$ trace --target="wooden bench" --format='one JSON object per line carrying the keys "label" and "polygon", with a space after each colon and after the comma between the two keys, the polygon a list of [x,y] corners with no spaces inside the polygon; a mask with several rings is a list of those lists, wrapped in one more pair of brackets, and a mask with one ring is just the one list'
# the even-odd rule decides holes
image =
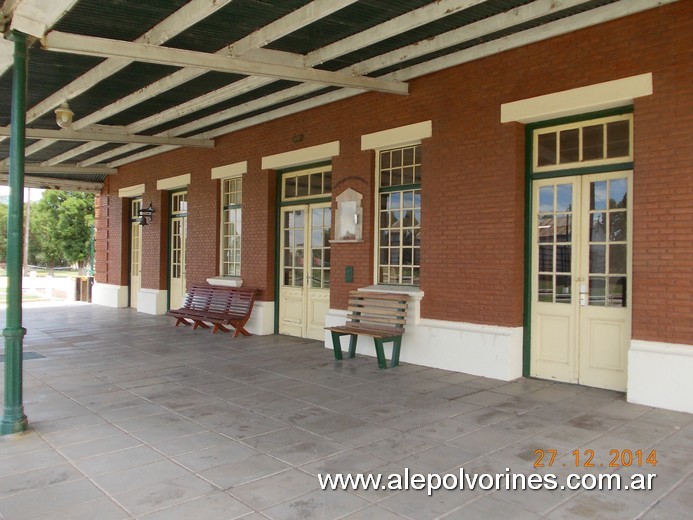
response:
{"label": "wooden bench", "polygon": [[349,350],[349,357],[353,358],[355,354],[358,335],[373,336],[379,369],[387,369],[387,364],[384,351],[384,342],[393,342],[392,356],[390,366],[394,367],[398,365],[402,338],[406,317],[408,295],[404,294],[397,294],[351,291],[349,297],[347,322],[344,326],[326,327],[331,332],[335,359],[339,360],[343,359],[340,340],[341,336],[350,335]]}
{"label": "wooden bench", "polygon": [[232,288],[209,286],[192,286],[189,291],[181,308],[169,310],[167,314],[176,318],[176,326],[182,323],[186,325],[192,325],[194,330],[199,327],[210,328],[209,322],[213,325],[212,334],[220,330],[230,332],[229,326],[234,329],[234,338],[241,334],[248,336],[252,335],[244,327],[250,317],[254,303],[255,295],[255,290],[251,289]]}

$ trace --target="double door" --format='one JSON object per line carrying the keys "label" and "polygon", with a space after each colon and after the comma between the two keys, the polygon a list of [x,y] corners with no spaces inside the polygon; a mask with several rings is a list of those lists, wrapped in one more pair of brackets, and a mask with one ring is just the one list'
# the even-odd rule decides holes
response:
{"label": "double door", "polygon": [[294,336],[320,340],[324,338],[325,316],[329,308],[330,266],[330,251],[329,236],[331,224],[331,203],[318,203],[286,207],[282,209],[280,234],[279,333]]}
{"label": "double door", "polygon": [[533,221],[531,351],[530,372],[532,376],[616,390],[626,390],[627,355],[631,336],[631,287],[632,185],[631,172],[610,173],[540,180],[533,183]]}
{"label": "double door", "polygon": [[182,306],[186,291],[186,254],[187,232],[187,192],[175,192],[171,194],[171,206],[169,252],[170,263],[169,268],[169,308],[176,309]]}

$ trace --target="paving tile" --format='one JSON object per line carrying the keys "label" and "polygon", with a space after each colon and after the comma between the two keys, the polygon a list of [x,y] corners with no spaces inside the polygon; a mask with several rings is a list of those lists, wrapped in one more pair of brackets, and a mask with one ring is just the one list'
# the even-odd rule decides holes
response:
{"label": "paving tile", "polygon": [[93,483],[84,479],[80,479],[38,489],[29,492],[16,494],[0,499],[0,510],[7,520],[21,520],[38,518],[42,519],[51,518],[52,511],[71,507],[84,502],[88,502],[102,498],[102,493]]}
{"label": "paving tile", "polygon": [[497,499],[491,496],[487,496],[471,502],[464,507],[450,513],[442,516],[441,520],[469,519],[470,518],[507,518],[511,517],[515,520],[538,520],[541,518],[538,514],[519,508],[515,505]]}
{"label": "paving tile", "polygon": [[217,492],[218,488],[206,481],[191,474],[188,474],[178,478],[163,481],[147,486],[137,488],[121,494],[116,494],[113,498],[129,512],[137,517],[175,505],[179,504]]}
{"label": "paving tile", "polygon": [[251,448],[228,438],[225,443],[221,443],[217,445],[188,453],[175,457],[172,460],[196,473],[218,466],[229,463],[240,461],[258,453],[257,451]]}
{"label": "paving tile", "polygon": [[50,520],[95,520],[95,512],[98,512],[98,520],[124,520],[133,518],[113,500],[109,498],[100,498],[87,502],[82,502],[58,509],[51,510],[49,516]]}
{"label": "paving tile", "polygon": [[210,520],[217,519],[222,519],[229,520],[239,518],[246,520],[251,520],[252,510],[248,507],[226,493],[221,492],[217,492],[212,494],[207,495],[162,509],[139,517],[143,520],[195,520],[203,517]]}
{"label": "paving tile", "polygon": [[179,465],[167,460],[162,460],[131,467],[127,469],[107,473],[93,477],[94,482],[108,493],[112,495],[124,493],[133,490],[184,477],[190,473]]}
{"label": "paving tile", "polygon": [[69,464],[65,463],[59,465],[17,473],[8,476],[0,477],[0,498],[24,492],[38,490],[46,487],[73,480],[81,480],[84,476],[80,472]]}
{"label": "paving tile", "polygon": [[367,501],[350,493],[338,491],[313,491],[313,492],[297,497],[264,510],[263,514],[274,520],[284,520],[302,518],[308,518],[316,520],[328,520],[340,517],[363,508],[369,505]]}
{"label": "paving tile", "polygon": [[265,477],[290,469],[292,467],[272,457],[264,454],[256,454],[242,460],[230,463],[223,464],[207,470],[200,472],[200,475],[220,488],[225,490],[238,485]]}
{"label": "paving tile", "polygon": [[135,447],[75,461],[73,462],[74,466],[88,476],[93,477],[98,475],[120,471],[144,465],[161,460],[164,458],[159,452],[147,446],[140,445]]}
{"label": "paving tile", "polygon": [[262,510],[277,504],[319,489],[318,479],[314,476],[297,469],[291,469],[247,483],[232,487],[227,492],[256,510]]}

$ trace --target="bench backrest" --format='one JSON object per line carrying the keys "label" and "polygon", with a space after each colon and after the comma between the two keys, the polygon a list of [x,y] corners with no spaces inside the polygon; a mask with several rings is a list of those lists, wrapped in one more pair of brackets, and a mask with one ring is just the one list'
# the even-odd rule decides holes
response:
{"label": "bench backrest", "polygon": [[408,295],[404,294],[381,293],[354,291],[350,291],[347,316],[348,320],[347,325],[354,328],[374,329],[399,333],[403,333],[406,320],[406,316]]}
{"label": "bench backrest", "polygon": [[183,307],[189,309],[242,316],[251,313],[255,297],[255,289],[230,288],[207,286],[192,286],[187,295],[184,302]]}

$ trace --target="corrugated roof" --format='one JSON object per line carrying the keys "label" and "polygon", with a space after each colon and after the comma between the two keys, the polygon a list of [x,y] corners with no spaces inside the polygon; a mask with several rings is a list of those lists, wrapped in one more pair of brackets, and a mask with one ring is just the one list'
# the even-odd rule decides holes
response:
{"label": "corrugated roof", "polygon": [[[226,47],[263,30],[261,44],[268,51],[281,51],[291,64],[333,44],[344,48],[327,56],[323,63],[308,64],[330,72],[362,65],[364,61],[401,49],[413,49],[405,56],[364,70],[366,75],[376,77],[455,53],[495,39],[526,31],[540,31],[545,24],[611,5],[623,9],[628,0],[590,0],[583,2],[551,2],[547,0],[436,0],[389,0],[344,2],[342,9],[322,11],[336,2],[238,0],[222,2],[223,6],[164,42],[162,46],[208,53],[223,52]],[[36,42],[29,50],[28,111],[75,81],[84,84],[63,93],[75,115],[75,124],[94,113],[102,114],[91,118],[94,124],[111,126],[115,132],[143,135],[165,134],[180,137],[214,137],[219,130],[236,121],[252,124],[255,117],[342,88],[322,85],[296,89],[297,81],[269,79],[259,81],[240,74],[216,72],[181,73],[180,67],[135,61],[92,83],[83,78],[106,58],[46,51]],[[94,36],[132,42],[189,4],[184,0],[80,0],[53,25],[52,30],[78,35]],[[85,145],[94,134],[91,127],[77,129],[85,138],[85,142],[27,139],[27,163],[47,167],[46,175],[50,175],[50,166],[70,164],[77,168],[88,165],[115,166],[161,150],[159,146],[144,144],[124,148],[123,144],[104,142]],[[12,70],[0,70],[0,126],[9,126]],[[434,44],[426,54],[417,55],[416,44],[442,41],[441,35],[479,25],[484,29],[466,40],[462,31],[458,38],[436,48]],[[55,101],[28,122],[29,129],[57,130],[53,112]],[[296,10],[309,8],[318,15],[310,23],[293,25]],[[7,162],[9,139],[0,141],[0,161]],[[389,21],[404,16],[394,31],[385,31]],[[42,0],[17,0],[18,4],[39,5]],[[512,13],[501,26],[493,18]],[[544,13],[540,17],[526,18],[528,10]],[[134,103],[121,101],[144,91]],[[89,180],[103,181],[106,174],[89,176]],[[254,60],[259,58],[252,53],[238,57]],[[273,28],[282,30],[267,38],[267,31]],[[71,177],[87,180],[82,174]],[[175,79],[185,74],[185,81]]]}

